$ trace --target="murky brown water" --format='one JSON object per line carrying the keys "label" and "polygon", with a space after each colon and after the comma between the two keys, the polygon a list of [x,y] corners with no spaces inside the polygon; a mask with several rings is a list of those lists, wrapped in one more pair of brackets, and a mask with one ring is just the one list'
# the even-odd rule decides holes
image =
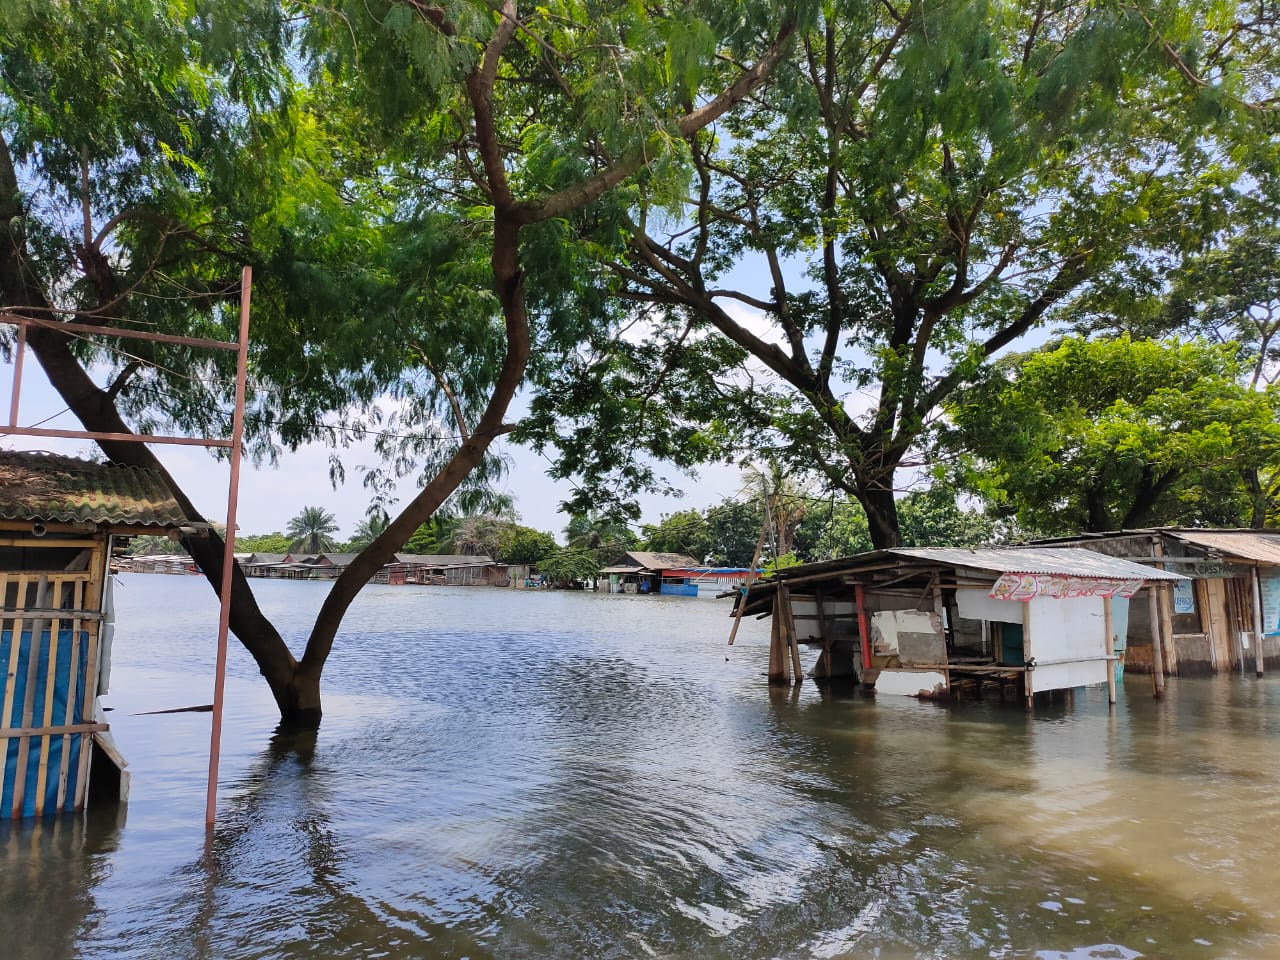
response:
{"label": "murky brown water", "polygon": [[[764,687],[765,633],[756,623],[729,650],[724,606],[701,600],[439,588],[371,588],[353,611],[328,672],[327,722],[312,745],[272,741],[273,706],[246,653],[232,649],[219,827],[207,844],[202,822],[209,715],[135,716],[140,711],[209,702],[216,604],[199,579],[131,575],[120,581],[111,722],[134,771],[133,800],[122,822],[103,816],[0,829],[0,957],[665,957],[1272,958],[1280,949],[1280,680],[1171,681],[1166,704],[1153,704],[1147,678],[1130,678],[1114,716],[1094,691],[1026,718],[1021,710],[977,703],[949,709],[905,699],[824,696],[810,683],[781,695]],[[267,612],[300,635],[323,596],[324,584],[260,581]]]}

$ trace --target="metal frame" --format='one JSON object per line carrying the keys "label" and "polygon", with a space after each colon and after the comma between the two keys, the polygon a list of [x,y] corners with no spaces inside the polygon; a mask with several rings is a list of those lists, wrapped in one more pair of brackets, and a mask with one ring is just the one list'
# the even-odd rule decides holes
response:
{"label": "metal frame", "polygon": [[[21,435],[42,437],[200,446],[230,449],[230,470],[217,645],[217,652],[205,816],[206,825],[211,828],[216,819],[216,800],[225,681],[230,600],[234,569],[234,549],[240,468],[242,453],[252,267],[242,268],[239,333],[238,342],[230,342],[39,318],[6,311],[0,313],[0,322],[17,326],[17,340],[14,357],[14,377],[8,423],[0,426],[0,435]],[[238,355],[231,439],[169,436],[148,436],[107,432],[62,430],[19,426],[18,416],[24,356],[28,326],[61,331],[175,344],[205,349],[233,351]]]}

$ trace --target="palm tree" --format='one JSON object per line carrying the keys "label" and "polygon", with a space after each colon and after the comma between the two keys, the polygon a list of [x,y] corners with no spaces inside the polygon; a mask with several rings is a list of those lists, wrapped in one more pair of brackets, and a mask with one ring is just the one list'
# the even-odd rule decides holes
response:
{"label": "palm tree", "polygon": [[355,527],[353,538],[348,545],[349,549],[355,551],[361,550],[379,536],[388,526],[390,519],[385,510],[375,509]]}
{"label": "palm tree", "polygon": [[318,553],[335,549],[335,542],[332,536],[338,529],[336,519],[332,514],[320,507],[304,507],[300,513],[289,521],[286,534],[291,539],[290,552]]}
{"label": "palm tree", "polygon": [[768,460],[763,463],[743,462],[743,485],[740,492],[744,497],[758,498],[767,514],[774,558],[781,558],[792,551],[796,532],[808,509],[812,494],[804,481],[789,473],[778,461]]}

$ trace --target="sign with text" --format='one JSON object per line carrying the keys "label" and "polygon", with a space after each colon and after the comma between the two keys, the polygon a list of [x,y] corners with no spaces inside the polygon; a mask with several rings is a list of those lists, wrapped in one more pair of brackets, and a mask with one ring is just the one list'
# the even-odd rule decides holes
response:
{"label": "sign with text", "polygon": [[1131,598],[1143,585],[1144,579],[1122,579],[1083,577],[1049,574],[1027,574],[1005,573],[997,580],[988,595],[991,599],[1027,601],[1037,597],[1064,599],[1094,597]]}

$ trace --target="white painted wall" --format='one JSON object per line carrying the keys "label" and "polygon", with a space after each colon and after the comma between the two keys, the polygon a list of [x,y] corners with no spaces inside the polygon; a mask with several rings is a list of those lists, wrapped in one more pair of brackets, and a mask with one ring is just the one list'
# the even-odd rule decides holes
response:
{"label": "white painted wall", "polygon": [[1010,600],[994,600],[988,596],[986,590],[978,589],[957,589],[956,594],[958,616],[964,619],[983,620],[999,622],[1022,623],[1022,602]]}
{"label": "white painted wall", "polygon": [[[1035,657],[1037,668],[1027,674],[1029,692],[1065,688],[1106,682],[1108,662],[1102,658],[1110,654],[1105,625],[1102,597],[1060,599],[1037,597],[1028,602],[1028,636],[1025,640],[1028,657]],[[1069,663],[1052,663],[1065,660]]]}

